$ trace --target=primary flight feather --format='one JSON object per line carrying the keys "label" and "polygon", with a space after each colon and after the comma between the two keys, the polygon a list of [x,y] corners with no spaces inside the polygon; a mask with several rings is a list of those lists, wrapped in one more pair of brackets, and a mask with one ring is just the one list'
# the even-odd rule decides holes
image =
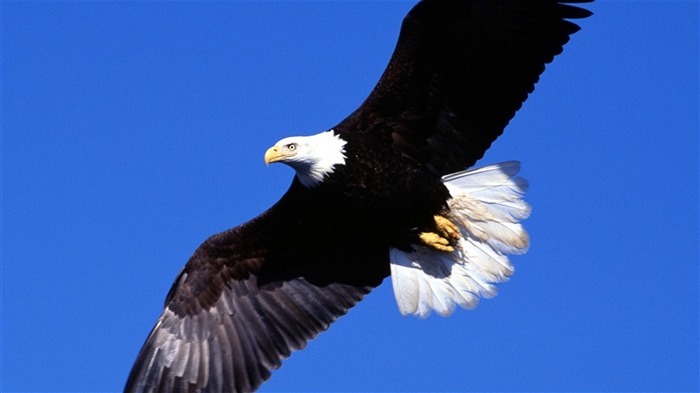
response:
{"label": "primary flight feather", "polygon": [[456,307],[473,308],[480,297],[495,296],[494,284],[506,280],[514,270],[506,255],[526,252],[530,240],[519,222],[528,216],[531,208],[521,199],[528,182],[518,177],[519,163],[510,161],[466,172],[500,134],[528,96],[546,66],[580,27],[567,20],[588,17],[591,12],[565,3],[583,3],[589,0],[421,0],[404,19],[397,46],[382,77],[363,104],[338,125],[313,136],[284,138],[264,153],[265,163],[285,163],[297,172],[288,191],[274,206],[251,221],[208,238],[192,255],[167,295],[164,310],[139,353],[126,385],[125,392],[245,392],[257,389],[293,350],[299,350],[390,275],[400,312],[405,315],[451,314]]}

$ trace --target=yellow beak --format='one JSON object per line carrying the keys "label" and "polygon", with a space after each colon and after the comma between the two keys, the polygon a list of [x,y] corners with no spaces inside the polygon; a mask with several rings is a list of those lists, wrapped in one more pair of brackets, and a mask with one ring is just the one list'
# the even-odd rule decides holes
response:
{"label": "yellow beak", "polygon": [[284,158],[283,157],[283,156],[280,152],[278,147],[277,146],[273,146],[267,150],[264,156],[264,158],[266,165],[276,162]]}

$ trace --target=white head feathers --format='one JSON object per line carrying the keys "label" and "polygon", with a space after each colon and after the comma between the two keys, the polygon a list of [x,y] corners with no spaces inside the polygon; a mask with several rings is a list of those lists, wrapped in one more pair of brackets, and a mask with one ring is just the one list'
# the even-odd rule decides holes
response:
{"label": "white head feathers", "polygon": [[323,181],[325,177],[333,172],[335,165],[345,165],[345,149],[346,141],[341,138],[332,130],[313,135],[283,138],[265,153],[265,163],[281,162],[291,166],[296,172],[298,178],[305,187],[311,188]]}

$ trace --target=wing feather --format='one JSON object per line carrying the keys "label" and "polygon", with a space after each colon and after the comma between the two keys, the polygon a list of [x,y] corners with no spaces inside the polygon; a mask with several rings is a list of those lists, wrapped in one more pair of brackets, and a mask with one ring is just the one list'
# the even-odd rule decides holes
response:
{"label": "wing feather", "polygon": [[584,3],[590,0],[476,0],[467,1],[441,0],[425,0],[418,3],[404,19],[396,48],[383,75],[364,103],[334,129],[346,133],[372,133],[407,157],[422,164],[438,176],[462,170],[473,165],[499,135],[532,91],[542,72],[580,27],[566,19],[578,19],[592,15],[589,11],[564,3]]}
{"label": "wing feather", "polygon": [[[167,297],[166,306],[138,356],[126,385],[125,392],[201,392],[208,391],[249,392],[259,387],[292,351],[302,349],[308,341],[327,328],[381,282],[388,273],[388,253],[386,247],[370,247],[371,239],[360,241],[354,246],[352,255],[348,255],[348,247],[334,247],[331,243],[315,249],[307,244],[319,227],[317,222],[302,222],[283,229],[282,223],[299,221],[287,219],[289,214],[312,217],[316,214],[303,209],[313,209],[316,204],[292,197],[295,191],[291,190],[280,202],[267,212],[248,223],[208,239],[194,254],[179,276]],[[337,237],[343,241],[357,236],[340,232]],[[306,250],[308,259],[298,250]]]}

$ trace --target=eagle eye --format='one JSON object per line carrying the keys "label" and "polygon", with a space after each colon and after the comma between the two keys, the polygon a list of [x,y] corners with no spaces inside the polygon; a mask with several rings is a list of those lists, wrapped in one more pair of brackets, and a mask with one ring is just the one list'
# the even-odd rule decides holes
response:
{"label": "eagle eye", "polygon": [[291,151],[295,151],[297,147],[297,144],[295,143],[291,143],[287,145],[286,144],[286,148]]}

